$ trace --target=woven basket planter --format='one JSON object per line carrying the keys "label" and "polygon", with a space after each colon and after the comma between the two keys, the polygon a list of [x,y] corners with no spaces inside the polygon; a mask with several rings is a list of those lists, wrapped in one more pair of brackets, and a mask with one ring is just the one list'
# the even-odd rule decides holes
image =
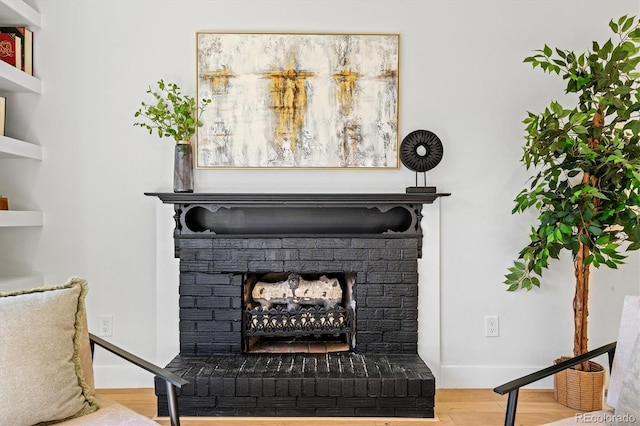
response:
{"label": "woven basket planter", "polygon": [[[562,371],[554,376],[554,397],[556,401],[570,408],[582,411],[594,411],[601,410],[603,405],[603,394],[605,370],[600,364],[590,361],[589,364],[589,371],[580,371],[569,368]],[[569,357],[562,357],[554,361],[555,364],[567,360]]]}

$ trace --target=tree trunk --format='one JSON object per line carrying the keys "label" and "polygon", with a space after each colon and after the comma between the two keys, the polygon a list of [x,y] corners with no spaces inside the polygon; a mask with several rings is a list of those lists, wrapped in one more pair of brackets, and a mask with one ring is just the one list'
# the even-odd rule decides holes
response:
{"label": "tree trunk", "polygon": [[[574,309],[574,356],[582,355],[588,351],[588,309],[589,291],[590,265],[585,265],[584,261],[591,253],[589,247],[584,245],[580,239],[581,235],[591,236],[585,223],[581,225],[578,230],[578,236],[579,248],[574,260],[575,282],[575,291],[573,307]],[[594,114],[592,125],[596,131],[587,141],[589,147],[594,150],[598,150],[600,131],[604,124],[604,115],[599,111]],[[585,172],[582,179],[582,183],[600,189],[600,183],[598,178],[588,172]],[[585,371],[589,371],[589,361],[575,366],[575,370]],[[596,212],[599,205],[599,201],[596,197],[591,200]]]}
{"label": "tree trunk", "polygon": [[[584,260],[589,256],[591,252],[588,246],[584,245],[580,239],[581,235],[590,235],[585,225],[579,227],[578,234],[579,249],[574,259],[575,285],[575,292],[573,304],[574,312],[574,356],[582,355],[588,351],[588,310],[589,290],[590,264],[586,266]],[[583,184],[587,184],[595,187],[599,187],[597,178],[586,172],[585,172],[582,180]],[[576,370],[585,371],[589,371],[589,363],[585,362],[574,367]],[[593,199],[594,209],[597,209],[600,200]],[[596,143],[592,138],[590,145]]]}
{"label": "tree trunk", "polygon": [[[590,253],[590,249],[581,243],[580,244],[579,250],[574,261],[575,277],[575,293],[573,306],[574,310],[574,356],[580,355],[588,351],[588,329],[587,325],[588,313],[589,280],[590,274],[590,265],[585,265],[584,260]],[[588,362],[576,366],[577,370],[588,371]]]}

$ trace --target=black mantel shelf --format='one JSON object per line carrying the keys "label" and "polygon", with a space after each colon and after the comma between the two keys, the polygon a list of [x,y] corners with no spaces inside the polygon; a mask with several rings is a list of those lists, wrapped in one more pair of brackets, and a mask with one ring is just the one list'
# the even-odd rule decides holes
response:
{"label": "black mantel shelf", "polygon": [[158,197],[163,203],[170,204],[202,203],[256,205],[277,205],[281,204],[314,205],[356,205],[379,204],[408,204],[412,203],[421,204],[432,204],[438,197],[449,196],[449,193],[426,192],[404,193],[163,193],[149,192],[144,195]]}
{"label": "black mantel shelf", "polygon": [[434,188],[429,192],[397,193],[199,193],[145,193],[145,195],[158,197],[163,203],[173,204],[175,212],[174,217],[176,223],[174,238],[228,238],[251,235],[279,237],[303,236],[324,237],[332,236],[363,235],[382,237],[392,235],[396,237],[415,236],[421,237],[422,205],[433,203],[438,197],[450,195],[437,193]]}

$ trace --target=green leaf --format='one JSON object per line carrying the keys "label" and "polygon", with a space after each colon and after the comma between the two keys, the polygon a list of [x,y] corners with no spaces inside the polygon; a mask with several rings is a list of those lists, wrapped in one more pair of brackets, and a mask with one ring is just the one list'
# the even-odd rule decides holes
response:
{"label": "green leaf", "polygon": [[627,17],[625,16],[622,17],[626,19],[622,27],[621,32],[627,32],[632,26],[634,22],[634,19],[632,18],[625,18]]}
{"label": "green leaf", "polygon": [[593,217],[594,213],[594,210],[591,208],[586,208],[583,213],[582,215],[584,220],[586,221],[590,221]]}
{"label": "green leaf", "polygon": [[626,129],[630,130],[633,134],[633,135],[638,136],[640,133],[640,120],[631,120],[624,125],[624,129]]}
{"label": "green leaf", "polygon": [[[612,20],[609,22],[609,26],[614,33],[618,33],[618,28],[619,30],[618,24]],[[596,50],[598,50],[594,48],[594,52]]]}
{"label": "green leaf", "polygon": [[550,106],[552,111],[557,115],[560,116],[563,114],[563,110],[562,106],[558,103],[556,102],[552,102]]}
{"label": "green leaf", "polygon": [[615,49],[613,52],[611,60],[614,61],[620,61],[624,59],[628,56],[628,52],[623,49]]}
{"label": "green leaf", "polygon": [[507,291],[514,291],[519,289],[519,284],[515,283],[513,284],[511,284],[507,289]]}
{"label": "green leaf", "polygon": [[519,281],[522,277],[523,276],[522,272],[515,271],[511,273],[506,275],[505,278],[510,281]]}
{"label": "green leaf", "polygon": [[598,227],[593,225],[587,226],[590,233],[596,236],[598,236],[602,234],[602,230]]}
{"label": "green leaf", "polygon": [[637,28],[633,30],[628,34],[631,39],[635,41],[640,41],[640,27]]}
{"label": "green leaf", "polygon": [[572,228],[564,223],[561,223],[559,227],[560,227],[560,230],[563,234],[570,235],[572,234]]}
{"label": "green leaf", "polygon": [[563,241],[563,234],[560,229],[556,229],[554,233],[556,241]]}
{"label": "green leaf", "polygon": [[607,57],[611,52],[613,48],[613,44],[610,38],[602,47],[599,53],[599,57],[602,59],[606,59]]}

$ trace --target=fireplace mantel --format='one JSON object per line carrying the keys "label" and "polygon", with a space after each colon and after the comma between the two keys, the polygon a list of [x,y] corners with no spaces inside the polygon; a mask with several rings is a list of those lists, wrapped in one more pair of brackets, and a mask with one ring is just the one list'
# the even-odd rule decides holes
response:
{"label": "fireplace mantel", "polygon": [[438,197],[450,195],[437,193],[433,187],[431,192],[396,193],[145,193],[145,195],[158,197],[163,203],[175,205],[175,238],[225,238],[242,236],[309,237],[349,236],[390,237],[422,236],[421,222],[423,204],[432,204]]}
{"label": "fireplace mantel", "polygon": [[155,192],[145,193],[145,195],[158,197],[163,203],[170,204],[201,203],[225,205],[238,205],[255,206],[260,205],[273,206],[286,204],[290,206],[301,205],[307,206],[360,205],[395,204],[431,204],[439,197],[448,196],[448,193],[439,193],[433,192],[397,193],[159,193]]}

